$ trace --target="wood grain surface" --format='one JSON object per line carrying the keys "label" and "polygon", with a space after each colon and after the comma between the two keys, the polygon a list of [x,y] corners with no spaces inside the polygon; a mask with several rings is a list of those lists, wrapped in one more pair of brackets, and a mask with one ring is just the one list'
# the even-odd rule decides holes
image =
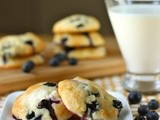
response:
{"label": "wood grain surface", "polygon": [[[40,66],[38,66],[30,73],[23,73],[20,68],[14,69],[0,69],[0,94],[2,94],[7,93],[12,91],[24,89],[33,84],[44,81],[51,81],[58,82],[61,80],[68,78],[72,78],[78,76],[84,77],[87,78],[93,78],[105,76],[108,76],[116,74],[121,74],[125,71],[125,67],[124,62],[119,52],[119,50],[116,42],[114,38],[109,36],[110,37],[106,37],[106,46],[108,54],[105,58],[101,59],[91,60],[87,60],[79,61],[77,66],[71,66],[66,63],[64,63],[61,65],[57,67],[52,67],[47,64]],[[51,57],[49,49],[48,51],[46,50],[44,54],[49,58]],[[50,37],[42,36],[43,38],[48,40],[51,39]]]}

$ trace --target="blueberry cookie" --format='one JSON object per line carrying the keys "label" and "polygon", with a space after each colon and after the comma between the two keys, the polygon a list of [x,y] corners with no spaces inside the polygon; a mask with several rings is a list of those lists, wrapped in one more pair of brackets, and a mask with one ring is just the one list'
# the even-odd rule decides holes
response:
{"label": "blueberry cookie", "polygon": [[32,46],[32,54],[38,53],[44,50],[45,44],[43,40],[41,38],[34,34],[30,32],[28,32],[24,34],[18,36],[22,42],[23,43],[24,43],[30,46],[31,48]]}
{"label": "blueberry cookie", "polygon": [[14,103],[12,110],[13,118],[15,118],[17,120],[66,120],[72,116],[72,113],[67,110],[58,94],[57,87],[58,86],[54,83],[48,82],[43,82],[45,83],[40,83],[32,86],[27,89],[23,94],[18,97]]}
{"label": "blueberry cookie", "polygon": [[11,35],[5,36],[0,39],[0,56],[3,57],[11,58],[16,57],[21,57],[36,54],[34,53],[38,53],[41,52],[44,48],[44,43],[39,37],[32,33],[24,33],[26,34],[16,35]]}
{"label": "blueberry cookie", "polygon": [[106,48],[104,46],[98,47],[93,47],[77,48],[78,49],[74,48],[68,48],[66,47],[64,48],[60,46],[55,46],[53,51],[54,51],[55,54],[60,53],[61,53],[65,54],[67,58],[71,58],[82,59],[80,60],[85,59],[96,59],[105,57],[107,55]]}
{"label": "blueberry cookie", "polygon": [[58,85],[58,91],[61,98],[64,104],[67,108],[69,110],[74,114],[78,116],[79,116],[79,120],[118,120],[118,115],[122,108],[122,103],[118,100],[107,93],[101,87],[94,83],[85,79],[78,77],[71,80],[67,80],[61,81]]}
{"label": "blueberry cookie", "polygon": [[102,58],[106,56],[106,51],[105,47],[96,47],[94,48],[86,48],[76,49],[71,51],[67,53],[67,57],[69,58],[84,59],[95,59]]}
{"label": "blueberry cookie", "polygon": [[68,47],[84,47],[93,46],[91,47],[96,46],[101,46],[105,44],[105,41],[103,37],[97,32],[92,32],[88,33],[74,34],[69,33],[57,34],[54,35],[53,42],[59,45],[62,45]]}
{"label": "blueberry cookie", "polygon": [[52,29],[53,33],[60,33],[69,32],[73,33],[86,32],[96,31],[100,29],[100,22],[94,17],[86,15],[80,14],[75,14],[64,18],[60,20],[55,23]]}
{"label": "blueberry cookie", "polygon": [[66,47],[55,45],[53,48],[53,52],[56,54],[62,53],[60,54],[66,54],[64,55],[68,58],[75,58],[80,60],[87,59],[95,59],[102,58],[107,56],[107,51],[105,47],[105,46],[96,47],[92,47],[76,48],[72,48]]}
{"label": "blueberry cookie", "polygon": [[28,57],[14,58],[8,58],[4,56],[0,57],[0,68],[14,68],[19,67],[24,63],[27,61],[33,61],[35,65],[36,64],[37,65],[45,63],[44,62],[44,57],[41,55],[37,54],[37,55],[30,56]]}

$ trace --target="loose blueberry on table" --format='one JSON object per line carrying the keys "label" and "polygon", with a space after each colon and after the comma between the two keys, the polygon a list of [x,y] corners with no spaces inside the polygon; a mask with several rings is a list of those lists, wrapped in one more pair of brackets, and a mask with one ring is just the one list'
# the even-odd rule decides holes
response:
{"label": "loose blueberry on table", "polygon": [[159,108],[159,102],[156,100],[153,99],[149,101],[148,106],[151,110],[155,110]]}
{"label": "loose blueberry on table", "polygon": [[149,112],[149,107],[145,105],[141,105],[138,109],[138,111],[139,115],[144,116]]}
{"label": "loose blueberry on table", "polygon": [[56,57],[52,57],[49,62],[49,65],[52,66],[59,66],[60,64],[59,58],[58,60]]}
{"label": "loose blueberry on table", "polygon": [[142,97],[141,93],[140,93],[136,91],[133,91],[129,93],[128,98],[130,104],[136,104],[140,102],[142,98]]}
{"label": "loose blueberry on table", "polygon": [[68,61],[70,65],[76,65],[78,61],[76,60],[78,59],[73,58],[69,58]]}
{"label": "loose blueberry on table", "polygon": [[147,120],[159,120],[159,115],[154,111],[150,111],[146,116]]}
{"label": "loose blueberry on table", "polygon": [[60,61],[62,61],[66,59],[66,57],[65,53],[58,53],[60,54],[56,54],[55,57],[56,58]]}
{"label": "loose blueberry on table", "polygon": [[146,120],[145,117],[141,116],[137,116],[134,120]]}
{"label": "loose blueberry on table", "polygon": [[25,62],[22,66],[22,71],[26,73],[32,72],[31,71],[35,66],[34,62],[30,61]]}

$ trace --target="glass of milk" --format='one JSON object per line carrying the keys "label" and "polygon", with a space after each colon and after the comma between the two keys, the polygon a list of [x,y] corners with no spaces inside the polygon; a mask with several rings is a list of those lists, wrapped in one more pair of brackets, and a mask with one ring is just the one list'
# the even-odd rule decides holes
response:
{"label": "glass of milk", "polygon": [[136,90],[142,92],[159,92],[160,90],[160,0],[105,0],[106,5],[109,16],[115,35],[121,51],[123,57],[126,64],[127,71],[125,75],[124,76],[122,86],[128,90]]}

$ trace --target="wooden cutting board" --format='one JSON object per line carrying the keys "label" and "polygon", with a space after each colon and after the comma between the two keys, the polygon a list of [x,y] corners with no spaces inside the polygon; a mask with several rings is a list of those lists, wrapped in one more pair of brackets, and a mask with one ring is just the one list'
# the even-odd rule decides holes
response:
{"label": "wooden cutting board", "polygon": [[63,65],[56,67],[52,67],[46,64],[47,65],[38,66],[30,73],[23,73],[20,68],[18,69],[6,69],[8,70],[1,69],[0,72],[0,94],[2,94],[13,91],[18,90],[24,89],[33,84],[44,81],[51,81],[58,82],[64,79],[68,78],[72,78],[78,76],[84,77],[87,78],[92,78],[99,77],[116,74],[120,74],[124,72],[125,70],[124,62],[120,54],[119,55],[119,50],[116,42],[114,39],[114,37],[106,37],[107,43],[106,48],[107,46],[108,56],[102,59],[93,60],[89,60],[79,61],[77,66],[71,66],[69,65],[64,63]]}

